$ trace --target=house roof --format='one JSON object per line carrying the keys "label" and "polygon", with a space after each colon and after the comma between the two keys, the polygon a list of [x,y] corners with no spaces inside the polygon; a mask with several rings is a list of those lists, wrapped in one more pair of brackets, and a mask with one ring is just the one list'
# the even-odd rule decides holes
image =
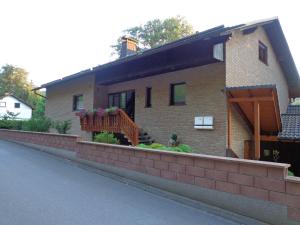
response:
{"label": "house roof", "polygon": [[[223,25],[197,33],[170,43],[160,46],[126,57],[117,59],[117,60],[85,70],[69,76],[44,84],[36,89],[44,88],[73,79],[94,74],[98,77],[105,76],[105,72],[109,69],[113,70],[119,67],[119,70],[124,69],[119,66],[124,65],[125,68],[136,66],[135,62],[142,62],[138,60],[146,59],[154,55],[162,54],[173,49],[186,46],[192,43],[197,43],[201,45],[208,44],[204,41],[214,38],[223,37],[225,38],[220,40],[225,42],[227,37],[231,35],[232,31],[239,29],[240,30],[245,31],[253,29],[258,26],[262,26],[265,30],[269,38],[279,62],[287,80],[291,97],[296,97],[300,96],[300,81],[298,72],[280,24],[278,18],[271,18],[238,25],[230,27],[226,27]],[[156,70],[155,74],[161,73],[163,70]],[[126,76],[126,70],[123,75]],[[156,66],[154,63],[152,67]]]}
{"label": "house roof", "polygon": [[0,96],[0,100],[4,98],[5,97],[9,96],[14,98],[18,100],[20,102],[26,105],[32,109],[34,108],[29,104],[25,102],[25,101],[18,97],[10,93],[5,93],[4,95]]}
{"label": "house roof", "polygon": [[278,135],[278,138],[281,140],[286,140],[299,141],[300,139],[300,105],[289,105],[286,113],[281,115],[282,123],[282,133],[281,131]]}

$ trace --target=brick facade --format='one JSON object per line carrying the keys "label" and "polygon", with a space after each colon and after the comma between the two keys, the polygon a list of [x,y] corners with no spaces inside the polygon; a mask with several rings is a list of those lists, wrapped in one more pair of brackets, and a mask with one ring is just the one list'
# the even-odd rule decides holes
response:
{"label": "brick facade", "polygon": [[[108,86],[108,93],[118,92],[128,90],[135,90],[135,121],[138,125],[149,133],[158,143],[167,144],[172,133],[176,133],[181,142],[188,144],[194,148],[196,152],[214,155],[225,156],[226,142],[226,97],[223,91],[225,87],[225,67],[224,63],[218,63],[159,75],[141,79],[116,84]],[[186,82],[186,104],[179,106],[169,106],[170,87],[171,83]],[[214,130],[198,130],[194,129],[194,116],[206,116],[209,115],[214,116]],[[152,87],[152,108],[145,108],[145,97],[146,87]]]}
{"label": "brick facade", "polygon": [[[269,201],[286,206],[289,219],[300,221],[300,177],[287,177],[288,164],[273,163],[260,161],[247,160],[213,156],[198,154],[189,154],[138,148],[125,146],[78,141],[77,136],[36,133],[14,131],[0,130],[0,139],[26,142],[45,145],[62,149],[67,141],[68,145],[67,149],[75,151],[78,159],[82,159],[138,172],[140,173],[201,187],[221,192],[225,192],[265,201]],[[232,204],[237,204],[233,201]]]}
{"label": "brick facade", "polygon": [[[46,111],[46,116],[50,118],[54,121],[58,121],[71,120],[72,125],[71,128],[70,133],[78,135],[86,139],[87,140],[91,140],[91,134],[83,131],[81,131],[79,119],[78,118],[73,110],[73,96],[81,94],[83,95],[83,103],[85,109],[93,109],[94,101],[94,78],[95,77],[91,76],[84,77],[67,81],[63,83],[53,86],[47,88],[46,96],[47,96],[45,113]],[[54,130],[51,131],[55,132]]]}
{"label": "brick facade", "polygon": [[[285,113],[289,102],[289,97],[287,81],[278,61],[271,44],[263,28],[259,26],[254,32],[247,35],[245,35],[239,30],[234,31],[230,40],[226,42],[226,87],[246,86],[267,85],[271,84],[276,85],[281,113]],[[259,60],[258,51],[258,44],[260,40],[268,49],[268,66]]]}

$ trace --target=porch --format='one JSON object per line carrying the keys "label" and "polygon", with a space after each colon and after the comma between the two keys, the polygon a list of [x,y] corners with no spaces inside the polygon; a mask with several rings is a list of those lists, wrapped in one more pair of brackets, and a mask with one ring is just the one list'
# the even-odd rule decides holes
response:
{"label": "porch", "polygon": [[237,110],[242,118],[245,120],[252,133],[252,139],[244,141],[244,158],[283,163],[287,163],[291,164],[291,171],[298,176],[300,175],[300,150],[300,106],[294,105],[289,105],[286,113],[280,114],[279,105],[276,88],[273,86],[257,86],[255,87],[239,87],[227,88],[228,104],[228,146],[231,150],[232,140],[232,110]]}

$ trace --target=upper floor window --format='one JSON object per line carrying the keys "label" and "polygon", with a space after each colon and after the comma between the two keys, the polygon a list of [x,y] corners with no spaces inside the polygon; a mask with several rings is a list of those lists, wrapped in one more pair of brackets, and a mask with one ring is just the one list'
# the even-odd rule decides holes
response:
{"label": "upper floor window", "polygon": [[267,46],[263,44],[263,43],[259,41],[259,60],[266,64],[267,66],[268,64],[268,50]]}
{"label": "upper floor window", "polygon": [[6,107],[6,102],[0,102],[0,107]]}
{"label": "upper floor window", "polygon": [[14,106],[14,108],[20,108],[20,103],[15,103]]}
{"label": "upper floor window", "polygon": [[147,108],[151,107],[151,99],[152,95],[151,97],[152,93],[152,88],[151,87],[147,87],[146,89],[145,102],[145,107],[149,107]]}
{"label": "upper floor window", "polygon": [[83,109],[83,95],[74,95],[73,98],[73,111],[75,111]]}
{"label": "upper floor window", "polygon": [[186,90],[186,83],[182,82],[184,83],[181,83],[171,84],[170,89],[170,105],[183,105],[185,104]]}

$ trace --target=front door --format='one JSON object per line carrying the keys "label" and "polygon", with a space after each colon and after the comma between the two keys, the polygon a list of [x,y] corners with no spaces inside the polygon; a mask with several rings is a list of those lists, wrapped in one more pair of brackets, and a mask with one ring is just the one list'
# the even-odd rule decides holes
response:
{"label": "front door", "polygon": [[135,91],[133,90],[129,90],[131,91],[127,91],[109,94],[108,99],[108,103],[109,107],[113,107],[114,106],[123,109],[134,122],[135,101]]}

